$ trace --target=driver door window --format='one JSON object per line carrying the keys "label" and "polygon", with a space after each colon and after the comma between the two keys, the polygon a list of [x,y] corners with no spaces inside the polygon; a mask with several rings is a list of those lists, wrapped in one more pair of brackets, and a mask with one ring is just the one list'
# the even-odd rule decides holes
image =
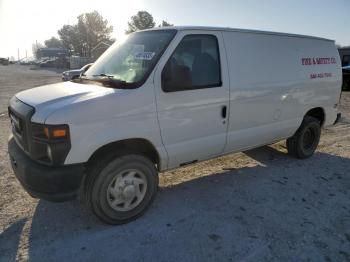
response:
{"label": "driver door window", "polygon": [[205,88],[218,87],[222,85],[218,42],[216,36],[212,35],[186,35],[181,41],[173,53],[164,67],[161,78],[162,78],[162,88],[164,92],[171,92],[182,91]]}

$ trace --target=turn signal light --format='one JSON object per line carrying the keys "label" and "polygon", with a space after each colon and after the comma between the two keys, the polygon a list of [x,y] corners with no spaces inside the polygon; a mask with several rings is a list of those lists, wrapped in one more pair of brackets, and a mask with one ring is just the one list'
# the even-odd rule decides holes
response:
{"label": "turn signal light", "polygon": [[59,127],[51,126],[44,126],[42,130],[43,130],[43,134],[46,139],[53,139],[58,138],[56,139],[65,138],[68,136],[68,128],[64,126],[57,126]]}
{"label": "turn signal light", "polygon": [[53,138],[61,138],[66,137],[67,133],[66,129],[53,129],[53,130],[52,134]]}

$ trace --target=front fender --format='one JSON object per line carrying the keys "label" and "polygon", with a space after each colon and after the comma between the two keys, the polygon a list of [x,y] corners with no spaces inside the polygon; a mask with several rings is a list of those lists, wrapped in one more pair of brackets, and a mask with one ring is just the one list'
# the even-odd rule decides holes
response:
{"label": "front fender", "polygon": [[115,142],[127,139],[140,138],[147,140],[155,147],[159,155],[162,165],[161,169],[163,169],[167,166],[168,158],[160,136],[160,132],[155,111],[147,114],[129,116],[115,119],[111,119],[107,121],[96,122],[78,126],[72,125],[70,126],[71,138],[71,149],[65,161],[65,164],[70,164],[87,162],[93,153],[103,146],[113,142]]}

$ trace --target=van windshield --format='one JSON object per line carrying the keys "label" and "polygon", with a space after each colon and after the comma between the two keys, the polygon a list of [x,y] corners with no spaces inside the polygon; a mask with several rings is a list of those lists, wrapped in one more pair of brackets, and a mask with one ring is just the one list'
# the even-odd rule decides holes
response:
{"label": "van windshield", "polygon": [[108,78],[108,83],[112,83],[111,87],[123,87],[123,85],[130,87],[133,86],[134,88],[143,83],[151,72],[164,51],[170,42],[176,34],[176,30],[172,29],[168,30],[160,30],[137,32],[132,34],[123,42],[114,44],[88,69],[81,79],[97,81],[106,82],[101,80]]}

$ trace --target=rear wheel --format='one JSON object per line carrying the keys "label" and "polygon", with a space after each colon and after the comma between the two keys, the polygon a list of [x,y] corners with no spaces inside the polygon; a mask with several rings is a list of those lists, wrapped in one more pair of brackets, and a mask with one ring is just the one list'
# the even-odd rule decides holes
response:
{"label": "rear wheel", "polygon": [[142,215],[153,200],[157,190],[158,182],[158,175],[154,165],[149,159],[140,155],[130,154],[116,157],[109,156],[95,164],[88,172],[84,190],[86,202],[94,214],[105,223],[114,224],[121,224],[126,223]]}
{"label": "rear wheel", "polygon": [[321,132],[321,128],[319,120],[313,117],[309,116],[305,116],[301,125],[295,134],[291,137],[287,139],[286,143],[288,152],[290,155],[300,159],[304,159],[312,156],[316,149],[318,145],[320,138]]}

